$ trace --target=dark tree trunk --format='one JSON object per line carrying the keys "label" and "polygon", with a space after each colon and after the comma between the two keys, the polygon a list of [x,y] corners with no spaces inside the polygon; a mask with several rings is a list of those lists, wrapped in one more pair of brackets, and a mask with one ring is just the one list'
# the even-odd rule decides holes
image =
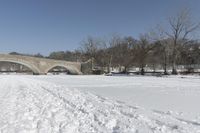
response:
{"label": "dark tree trunk", "polygon": [[125,65],[124,72],[126,74],[128,74],[128,69]]}
{"label": "dark tree trunk", "polygon": [[172,75],[177,75],[176,64],[176,58],[174,57],[172,64]]}
{"label": "dark tree trunk", "polygon": [[172,74],[175,75],[177,75],[177,71],[174,67],[172,70]]}
{"label": "dark tree trunk", "polygon": [[164,75],[168,75],[167,68],[167,55],[165,53],[164,58]]}
{"label": "dark tree trunk", "polygon": [[164,65],[164,75],[168,75],[167,69],[167,65],[165,63]]}
{"label": "dark tree trunk", "polygon": [[140,71],[141,75],[142,75],[146,74],[145,73],[143,65],[141,68],[141,73]]}

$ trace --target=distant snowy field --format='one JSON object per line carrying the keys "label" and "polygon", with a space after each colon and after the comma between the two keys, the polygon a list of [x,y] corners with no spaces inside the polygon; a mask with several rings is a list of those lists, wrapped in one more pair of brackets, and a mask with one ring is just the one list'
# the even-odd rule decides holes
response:
{"label": "distant snowy field", "polygon": [[97,133],[160,133],[200,133],[200,108],[199,104],[200,98],[200,76],[170,76],[168,77],[134,76],[69,76],[65,75],[53,76],[48,75],[44,76],[12,75],[0,75],[0,133],[84,133],[88,133],[92,132]]}

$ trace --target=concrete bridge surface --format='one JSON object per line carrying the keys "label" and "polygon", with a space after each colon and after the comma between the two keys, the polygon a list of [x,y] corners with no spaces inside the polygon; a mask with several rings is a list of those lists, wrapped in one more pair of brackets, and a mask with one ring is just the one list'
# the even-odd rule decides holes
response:
{"label": "concrete bridge surface", "polygon": [[80,74],[84,73],[82,69],[82,64],[84,63],[78,62],[73,62],[58,60],[42,58],[26,56],[18,55],[0,54],[0,62],[10,62],[19,64],[23,65],[27,67],[33,71],[33,74],[39,74],[37,75],[47,74],[49,70],[50,70],[55,67],[63,67],[67,69],[71,74]]}

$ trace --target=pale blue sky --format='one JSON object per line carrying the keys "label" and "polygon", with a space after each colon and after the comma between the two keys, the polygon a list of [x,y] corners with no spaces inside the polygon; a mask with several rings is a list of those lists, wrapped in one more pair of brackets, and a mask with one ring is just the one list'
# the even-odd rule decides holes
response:
{"label": "pale blue sky", "polygon": [[190,8],[195,18],[200,19],[200,0],[0,0],[0,52],[6,53],[13,51],[32,54],[37,53],[41,53],[47,56],[51,51],[68,50],[73,50],[79,47],[80,42],[88,36],[94,36],[99,37],[110,36],[117,33],[121,35],[130,35],[137,38],[139,34],[146,32],[159,23],[165,23],[167,18],[180,9],[186,7]]}

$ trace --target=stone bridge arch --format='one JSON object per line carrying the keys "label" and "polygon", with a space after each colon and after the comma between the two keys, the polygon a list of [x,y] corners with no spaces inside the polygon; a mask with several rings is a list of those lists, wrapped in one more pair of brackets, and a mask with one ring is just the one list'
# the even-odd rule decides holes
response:
{"label": "stone bridge arch", "polygon": [[45,71],[45,73],[47,73],[52,69],[56,67],[62,67],[66,69],[71,73],[69,74],[81,74],[80,71],[81,70],[79,70],[75,67],[67,65],[56,63],[58,64],[51,65],[48,67],[47,68]]}
{"label": "stone bridge arch", "polygon": [[1,59],[0,57],[0,62],[4,62],[13,63],[19,64],[25,66],[30,69],[33,73],[34,74],[39,74],[40,72],[40,70],[35,66],[29,62],[24,61],[20,61],[9,59]]}

